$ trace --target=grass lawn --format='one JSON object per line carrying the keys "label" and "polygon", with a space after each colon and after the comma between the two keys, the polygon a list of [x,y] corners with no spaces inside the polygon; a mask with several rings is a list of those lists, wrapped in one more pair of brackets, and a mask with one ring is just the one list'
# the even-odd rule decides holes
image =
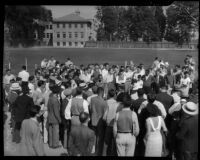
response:
{"label": "grass lawn", "polygon": [[188,54],[193,56],[198,65],[198,50],[170,50],[148,49],[109,49],[103,48],[105,49],[93,48],[28,48],[26,49],[7,49],[6,54],[4,54],[4,72],[8,63],[8,59],[10,59],[12,72],[16,74],[21,70],[21,66],[25,64],[25,57],[27,58],[28,64],[28,71],[33,74],[35,64],[40,65],[41,60],[46,57],[46,58],[50,58],[52,56],[61,63],[66,61],[67,57],[70,57],[71,59],[76,65],[94,63],[103,63],[107,62],[111,64],[116,64],[123,65],[126,60],[129,62],[131,60],[136,64],[143,63],[147,67],[152,64],[153,61],[156,56],[163,59],[164,61],[168,61],[170,65],[178,64],[183,65],[185,56]]}

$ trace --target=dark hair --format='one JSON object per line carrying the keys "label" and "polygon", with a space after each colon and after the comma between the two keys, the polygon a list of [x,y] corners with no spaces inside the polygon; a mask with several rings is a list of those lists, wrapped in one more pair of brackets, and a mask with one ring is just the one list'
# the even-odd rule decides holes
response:
{"label": "dark hair", "polygon": [[26,70],[26,66],[24,64],[22,67],[23,70]]}
{"label": "dark hair", "polygon": [[77,87],[76,90],[76,95],[81,95],[82,93],[82,89],[79,87]]}
{"label": "dark hair", "polygon": [[95,84],[92,88],[92,92],[95,94],[97,94],[97,89],[98,89],[96,85]]}
{"label": "dark hair", "polygon": [[148,101],[149,103],[153,103],[156,99],[156,94],[152,93],[149,93],[147,96]]}
{"label": "dark hair", "polygon": [[30,81],[34,80],[34,76],[32,76],[34,75],[30,76],[28,80]]}
{"label": "dark hair", "polygon": [[124,93],[123,97],[123,101],[122,102],[124,105],[124,107],[130,107],[132,103],[132,101],[130,96],[127,92],[125,93]]}
{"label": "dark hair", "polygon": [[140,97],[144,95],[144,90],[141,88],[139,88],[137,92],[138,93],[138,97]]}
{"label": "dark hair", "polygon": [[89,118],[89,114],[85,112],[81,112],[79,116],[79,119],[81,123],[85,123],[88,119]]}
{"label": "dark hair", "polygon": [[124,92],[122,92],[118,94],[116,99],[118,103],[119,102],[123,102],[123,100]]}
{"label": "dark hair", "polygon": [[31,106],[29,113],[30,117],[35,117],[37,113],[38,114],[40,111],[41,107],[37,105],[32,105],[34,106]]}
{"label": "dark hair", "polygon": [[149,118],[150,117],[156,117],[160,115],[161,115],[161,113],[157,106],[153,104],[147,104],[147,109]]}
{"label": "dark hair", "polygon": [[102,87],[98,87],[97,92],[98,94],[103,93],[104,93],[104,89]]}
{"label": "dark hair", "polygon": [[115,96],[115,90],[114,89],[110,89],[108,92],[109,97],[111,98]]}
{"label": "dark hair", "polygon": [[50,87],[49,85],[49,87],[51,90],[53,94],[58,94],[60,91],[60,87],[56,85],[54,85]]}
{"label": "dark hair", "polygon": [[39,88],[40,87],[45,84],[44,83],[44,82],[45,81],[39,80],[37,84]]}
{"label": "dark hair", "polygon": [[21,77],[17,77],[16,80],[17,81],[21,81],[23,79]]}

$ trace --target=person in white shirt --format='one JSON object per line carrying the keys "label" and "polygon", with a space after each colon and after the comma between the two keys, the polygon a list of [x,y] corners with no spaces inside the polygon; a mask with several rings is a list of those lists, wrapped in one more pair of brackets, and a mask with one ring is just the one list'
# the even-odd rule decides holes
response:
{"label": "person in white shirt", "polygon": [[189,98],[189,90],[191,81],[189,77],[189,73],[186,71],[185,73],[184,71],[184,76],[185,77],[181,78],[180,83],[181,88],[180,89],[181,93],[181,97],[187,98],[188,96]]}
{"label": "person in white shirt", "polygon": [[104,67],[101,74],[102,74],[103,78],[104,83],[105,81],[106,76],[108,73],[109,64],[105,63],[104,66]]}
{"label": "person in white shirt", "polygon": [[67,58],[67,62],[66,60],[65,64],[68,68],[70,65],[73,65],[73,62],[69,59],[71,58]]}
{"label": "person in white shirt", "polygon": [[21,78],[23,82],[28,82],[29,76],[29,74],[26,70],[26,66],[22,66],[22,70],[23,71],[19,72],[18,77],[20,77]]}
{"label": "person in white shirt", "polygon": [[41,68],[43,69],[47,67],[48,62],[46,58],[44,58],[41,62]]}
{"label": "person in white shirt", "polygon": [[51,69],[55,67],[56,61],[52,56],[48,62],[47,67],[47,68]]}
{"label": "person in white shirt", "polygon": [[141,69],[140,74],[141,76],[145,75],[145,71],[144,66],[143,64],[140,64]]}
{"label": "person in white shirt", "polygon": [[32,97],[35,90],[35,84],[34,86],[35,81],[35,77],[34,76],[30,76],[29,79],[28,88],[29,86],[30,91],[31,92],[29,92],[31,97]]}
{"label": "person in white shirt", "polygon": [[124,74],[123,70],[120,70],[118,75],[116,77],[116,83],[120,85],[123,84],[125,84],[126,80],[126,76]]}
{"label": "person in white shirt", "polygon": [[91,82],[91,76],[92,75],[88,74],[88,72],[87,68],[85,68],[82,74],[79,76],[80,80],[82,80],[86,83],[87,83]]}
{"label": "person in white shirt", "polygon": [[5,85],[9,85],[10,84],[10,80],[15,79],[15,77],[12,73],[11,75],[11,70],[9,69],[6,70],[6,75],[4,76],[3,83]]}

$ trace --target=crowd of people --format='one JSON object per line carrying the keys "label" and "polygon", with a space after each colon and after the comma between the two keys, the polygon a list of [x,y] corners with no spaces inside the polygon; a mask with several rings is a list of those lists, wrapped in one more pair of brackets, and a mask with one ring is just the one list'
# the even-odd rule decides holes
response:
{"label": "crowd of people", "polygon": [[50,148],[59,148],[63,146],[67,151],[70,156],[125,156],[158,157],[174,157],[178,160],[197,160],[198,153],[198,77],[196,74],[195,63],[191,55],[187,55],[184,61],[184,66],[176,65],[174,67],[170,64],[156,57],[152,64],[149,68],[145,68],[143,64],[135,65],[132,61],[122,66],[106,64],[92,64],[76,66],[68,57],[66,63],[61,63],[57,61],[52,56],[49,60],[45,59],[42,60],[40,67],[36,68],[34,75],[30,75],[24,65],[18,75],[13,75],[10,69],[7,69],[3,80],[4,86],[4,101],[9,107],[11,114],[12,141],[21,145],[20,150],[21,155],[41,156],[46,155],[44,151],[44,144],[47,143]]}

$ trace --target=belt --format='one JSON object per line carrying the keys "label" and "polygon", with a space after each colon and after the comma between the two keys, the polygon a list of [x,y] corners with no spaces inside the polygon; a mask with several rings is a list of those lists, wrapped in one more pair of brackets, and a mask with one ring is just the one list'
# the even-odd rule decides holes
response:
{"label": "belt", "polygon": [[133,133],[131,132],[123,132],[117,131],[117,133],[126,133],[124,134]]}
{"label": "belt", "polygon": [[78,115],[71,115],[74,116],[80,116]]}

